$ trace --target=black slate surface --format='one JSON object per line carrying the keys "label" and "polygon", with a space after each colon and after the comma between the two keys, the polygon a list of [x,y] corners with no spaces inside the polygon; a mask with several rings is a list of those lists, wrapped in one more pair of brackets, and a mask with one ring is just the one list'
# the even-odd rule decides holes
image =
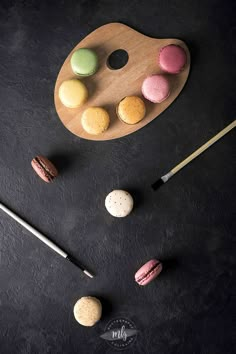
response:
{"label": "black slate surface", "polygon": [[[234,119],[236,110],[235,69],[235,6],[233,1],[167,1],[163,0],[137,1],[0,1],[0,199],[86,265],[97,275],[92,281],[46,247],[0,211],[0,354],[68,353],[95,354],[116,353],[100,336],[109,320],[124,317],[134,322],[139,332],[135,343],[124,352],[139,354],[223,354],[234,353],[235,319],[235,131],[229,134],[155,193],[150,188],[151,183]],[[118,140],[100,143],[82,140],[64,129],[55,112],[53,98],[54,83],[61,65],[72,48],[86,35],[104,23],[120,21],[148,35],[161,38],[176,37],[187,42],[192,56],[192,70],[185,89],[173,105],[151,124],[134,134]],[[85,295],[99,296],[104,304],[104,317],[94,328],[84,328],[75,322],[72,310],[77,299]],[[135,211],[123,220],[112,218],[104,208],[105,195],[116,187],[129,190],[135,198]],[[152,256],[163,260],[165,269],[160,277],[147,287],[139,288],[133,280],[135,271]],[[60,170],[60,177],[51,185],[44,184],[32,171],[30,161],[37,154],[43,154],[52,159]]]}

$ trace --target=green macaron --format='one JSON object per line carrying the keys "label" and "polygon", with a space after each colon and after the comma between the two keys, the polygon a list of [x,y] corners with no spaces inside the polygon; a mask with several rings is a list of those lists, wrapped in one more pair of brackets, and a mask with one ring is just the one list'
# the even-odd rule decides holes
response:
{"label": "green macaron", "polygon": [[97,71],[98,63],[98,59],[96,54],[93,50],[86,48],[80,48],[73,53],[70,61],[72,70],[76,75],[83,76],[88,76],[92,75]]}

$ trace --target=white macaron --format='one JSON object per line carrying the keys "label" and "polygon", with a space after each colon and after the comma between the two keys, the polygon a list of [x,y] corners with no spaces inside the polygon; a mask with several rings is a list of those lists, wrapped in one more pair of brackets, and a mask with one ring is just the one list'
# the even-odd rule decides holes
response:
{"label": "white macaron", "polygon": [[108,194],[105,200],[105,206],[107,210],[112,216],[117,217],[125,217],[131,213],[134,204],[132,196],[126,191],[122,190],[114,190]]}

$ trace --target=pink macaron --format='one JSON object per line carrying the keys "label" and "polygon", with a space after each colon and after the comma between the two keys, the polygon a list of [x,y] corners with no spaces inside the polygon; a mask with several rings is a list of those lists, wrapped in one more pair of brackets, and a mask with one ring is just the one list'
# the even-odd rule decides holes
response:
{"label": "pink macaron", "polygon": [[184,67],[186,64],[187,60],[187,56],[185,51],[182,47],[178,45],[171,44],[161,48],[159,53],[158,62],[162,70],[172,74],[176,74],[180,72]]}
{"label": "pink macaron", "polygon": [[36,156],[31,162],[31,164],[34,170],[41,179],[48,183],[52,182],[52,181],[58,174],[58,172],[56,168],[51,161],[49,161],[46,157],[40,156]]}
{"label": "pink macaron", "polygon": [[162,263],[154,258],[146,263],[136,272],[135,276],[135,280],[139,285],[144,286],[151,282],[154,279],[161,273],[162,269]]}
{"label": "pink macaron", "polygon": [[163,75],[154,75],[147,77],[143,82],[141,90],[144,97],[148,100],[154,103],[160,103],[166,99],[167,99],[170,94],[170,85],[168,79]]}

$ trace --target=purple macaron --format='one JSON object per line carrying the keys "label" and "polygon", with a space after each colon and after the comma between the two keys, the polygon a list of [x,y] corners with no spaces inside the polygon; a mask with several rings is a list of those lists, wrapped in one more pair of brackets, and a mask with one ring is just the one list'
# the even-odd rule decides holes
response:
{"label": "purple macaron", "polygon": [[162,269],[162,263],[154,258],[146,263],[136,272],[135,276],[135,280],[139,285],[144,286],[151,282],[154,279],[161,273]]}
{"label": "purple macaron", "polygon": [[161,48],[159,53],[158,62],[162,70],[171,74],[176,74],[180,72],[185,67],[187,60],[187,56],[185,51],[182,47],[178,45],[171,44]]}

